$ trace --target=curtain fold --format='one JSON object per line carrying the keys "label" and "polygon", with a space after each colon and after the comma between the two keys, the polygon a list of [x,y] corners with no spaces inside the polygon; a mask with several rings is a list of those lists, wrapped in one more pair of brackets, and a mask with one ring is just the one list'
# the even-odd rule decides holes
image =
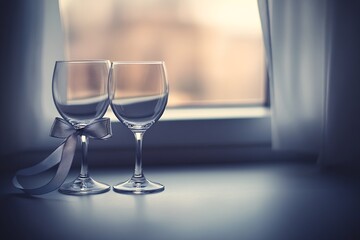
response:
{"label": "curtain fold", "polygon": [[360,165],[360,16],[359,12],[360,6],[360,2],[348,0],[338,1],[334,0],[331,11],[330,31],[332,31],[331,39],[332,43],[329,52],[329,64],[327,81],[326,108],[326,112],[324,125],[323,146],[319,160],[319,163],[323,165],[335,165],[339,164],[352,166],[356,165]]}
{"label": "curtain fold", "polygon": [[41,80],[41,51],[43,24],[43,13],[42,0],[26,1],[15,0],[11,1],[1,1],[0,6],[0,27],[1,31],[0,44],[0,87],[1,91],[0,98],[1,119],[2,133],[0,139],[0,155],[7,154],[15,151],[24,146],[31,145],[34,138],[41,125],[37,120],[42,112],[38,106],[42,103],[38,93]]}
{"label": "curtain fold", "polygon": [[56,144],[58,140],[49,138],[49,130],[57,112],[52,99],[51,86],[52,74],[55,60],[63,59],[63,50],[61,26],[57,1],[39,0],[26,1],[18,0],[0,1],[0,28],[2,32],[0,36],[0,87],[1,91],[0,100],[2,134],[0,138],[0,157],[22,151],[41,149],[50,142]]}
{"label": "curtain fold", "polygon": [[272,113],[272,140],[273,148],[279,150],[291,150],[319,154],[319,164],[324,165],[358,163],[360,159],[360,117],[359,105],[360,95],[359,25],[359,14],[355,13],[359,7],[359,3],[351,1],[321,0],[304,0],[300,1],[292,0],[258,0],[259,7],[267,58],[267,67],[270,80],[271,107]]}

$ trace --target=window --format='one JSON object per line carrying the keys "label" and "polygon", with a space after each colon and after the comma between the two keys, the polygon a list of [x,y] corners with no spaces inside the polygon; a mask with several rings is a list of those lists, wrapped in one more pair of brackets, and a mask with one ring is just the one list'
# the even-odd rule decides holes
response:
{"label": "window", "polygon": [[[145,136],[146,147],[154,147],[172,146],[176,147],[189,146],[251,146],[269,147],[271,139],[269,110],[262,105],[265,98],[265,66],[259,18],[256,1],[236,0],[195,0],[148,0],[144,1],[106,0],[59,0],[59,5],[54,1],[44,1],[44,8],[42,59],[42,90],[41,99],[43,116],[36,119],[41,121],[41,133],[33,134],[40,139],[32,142],[32,148],[41,148],[46,147],[52,149],[58,145],[58,140],[47,137],[54,117],[59,115],[54,106],[51,94],[51,81],[54,62],[59,59],[82,58],[103,58],[113,60],[147,60],[162,59],[166,61],[169,74],[170,88],[170,102],[160,122],[154,125]],[[191,16],[196,28],[216,29],[224,34],[223,41],[214,41],[220,33],[200,38],[204,46],[199,45],[205,56],[193,55],[185,50],[192,47],[192,35],[177,35],[173,37],[164,33],[174,33],[177,28],[169,27],[161,33],[155,33],[157,39],[167,39],[154,51],[157,41],[143,41],[146,37],[130,38],[131,34],[124,34],[125,29],[134,29],[125,25],[146,15],[146,11],[154,13],[144,22],[159,21],[164,18],[177,17],[177,21],[189,21]],[[133,147],[133,135],[116,120],[113,124],[113,137],[106,141],[92,141],[92,149],[117,149]],[[244,37],[244,48],[235,51],[227,41],[232,42],[242,41],[240,37]],[[222,18],[226,12],[229,22],[235,21],[237,23],[225,28]],[[171,14],[166,15],[170,10],[164,11],[165,16],[155,11],[155,6],[171,10]],[[230,75],[230,69],[240,70],[245,69],[248,73]],[[227,56],[217,56],[215,52],[229,54],[234,52],[233,61]],[[131,21],[127,23],[116,19],[124,18],[127,13]],[[118,24],[118,37],[112,30]],[[208,58],[212,60],[209,64],[202,65]],[[208,14],[215,19],[208,23]],[[155,31],[147,25],[149,34]],[[116,52],[127,50],[127,55]],[[207,9],[200,10],[202,5],[206,5]],[[209,90],[211,85],[218,92]],[[62,16],[60,23],[59,8]],[[76,17],[79,25],[74,24]],[[176,57],[175,52],[183,55]],[[101,3],[101,9],[95,3]],[[224,48],[232,49],[224,52]],[[126,9],[124,4],[130,4]],[[232,20],[240,16],[239,20]],[[61,31],[62,24],[65,31]],[[164,49],[168,49],[166,56]],[[239,28],[245,29],[242,33]],[[79,12],[69,13],[76,10]],[[189,60],[184,58],[190,56]]]}
{"label": "window", "polygon": [[70,59],[84,59],[88,58],[118,60],[162,60],[166,62],[171,90],[169,100],[168,107],[191,106],[217,106],[247,104],[263,104],[265,100],[265,62],[260,22],[257,5],[257,1],[251,0],[150,0],[145,1],[139,0],[128,1],[124,0],[80,0],[76,1],[68,0],[60,0],[60,9],[62,22],[65,32],[65,43],[66,57]]}

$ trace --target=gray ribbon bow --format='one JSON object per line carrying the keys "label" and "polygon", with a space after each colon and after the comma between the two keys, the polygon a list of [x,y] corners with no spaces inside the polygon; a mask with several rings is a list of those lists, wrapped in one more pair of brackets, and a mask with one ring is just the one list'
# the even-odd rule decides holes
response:
{"label": "gray ribbon bow", "polygon": [[[59,188],[65,180],[72,164],[75,153],[78,135],[85,135],[91,138],[100,139],[106,139],[110,137],[112,133],[111,129],[110,118],[105,118],[99,119],[81,129],[76,129],[70,124],[63,119],[59,118],[55,118],[50,135],[57,138],[65,138],[62,144],[44,160],[34,166],[17,171],[12,181],[14,186],[28,194],[33,195],[39,195],[47,193]],[[45,185],[35,188],[27,188],[23,187],[18,180],[18,176],[32,176],[48,170],[57,164],[60,163],[54,177]]]}

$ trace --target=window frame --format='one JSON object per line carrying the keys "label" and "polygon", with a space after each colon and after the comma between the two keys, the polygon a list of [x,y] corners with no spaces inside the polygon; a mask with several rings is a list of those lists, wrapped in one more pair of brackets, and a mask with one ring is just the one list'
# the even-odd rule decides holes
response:
{"label": "window frame", "polygon": [[[264,75],[266,82],[265,94],[266,98],[264,105],[254,106],[232,106],[224,107],[169,108],[166,110],[162,119],[148,130],[144,138],[144,147],[151,147],[155,148],[164,147],[170,147],[233,146],[246,147],[250,146],[271,147],[271,122],[269,88],[269,80],[266,72]],[[48,134],[53,120],[58,114],[52,102],[51,89],[51,81],[54,62],[64,57],[64,50],[57,46],[63,46],[63,36],[61,31],[54,31],[61,27],[59,13],[55,14],[58,9],[58,2],[50,1],[46,1],[44,9],[44,25],[42,67],[43,67],[41,92],[44,115],[41,119],[43,126],[36,139],[28,150],[48,150],[56,148],[62,140],[51,138]],[[126,149],[134,147],[134,139],[130,131],[119,122],[120,121],[112,121],[113,135],[111,139],[104,141],[92,141],[91,145],[91,149]],[[195,110],[197,115],[207,111],[211,115],[194,118],[191,114],[185,114],[186,111],[190,112]],[[220,114],[227,109],[227,114],[222,115]],[[169,112],[175,113],[171,118]],[[53,26],[58,24],[58,28]],[[174,117],[177,113],[178,118]]]}

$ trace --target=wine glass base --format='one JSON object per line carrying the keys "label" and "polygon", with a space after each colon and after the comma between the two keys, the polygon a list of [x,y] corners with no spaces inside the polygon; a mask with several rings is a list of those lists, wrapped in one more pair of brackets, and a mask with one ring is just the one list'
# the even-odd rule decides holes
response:
{"label": "wine glass base", "polygon": [[110,186],[106,184],[98,182],[94,180],[90,177],[84,177],[78,176],[74,181],[67,183],[63,184],[59,189],[58,191],[61,193],[71,195],[83,195],[98,194],[106,192],[110,190]]}
{"label": "wine glass base", "polygon": [[138,195],[154,193],[160,192],[164,191],[165,187],[162,185],[158,183],[152,182],[143,177],[139,178],[133,177],[132,178],[125,182],[117,184],[118,185],[113,186],[113,190],[116,192],[126,194],[133,194]]}

